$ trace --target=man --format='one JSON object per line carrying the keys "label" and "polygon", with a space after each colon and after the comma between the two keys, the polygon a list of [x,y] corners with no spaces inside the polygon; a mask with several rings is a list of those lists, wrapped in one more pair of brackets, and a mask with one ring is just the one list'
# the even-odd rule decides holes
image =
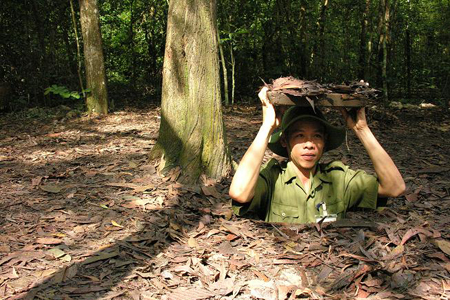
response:
{"label": "man", "polygon": [[[377,208],[377,197],[397,197],[405,191],[405,184],[401,175],[391,158],[378,142],[367,125],[364,108],[358,109],[355,120],[350,115],[343,107],[341,111],[348,127],[354,132],[364,146],[373,164],[377,176],[372,176],[360,170],[355,171],[350,169],[341,162],[336,161],[329,164],[318,164],[324,152],[338,147],[345,139],[345,130],[329,124],[318,109],[296,107],[292,107],[284,113],[280,130],[273,133],[280,124],[280,120],[276,115],[274,106],[268,101],[267,90],[265,86],[258,95],[263,105],[263,123],[257,135],[241,161],[231,183],[229,194],[233,200],[233,209],[238,216],[252,211],[267,222],[309,223],[323,221],[332,221],[344,217],[347,210],[351,207]],[[264,168],[260,170],[265,151],[267,147],[277,154],[288,158],[287,162],[279,163],[274,159],[270,160]]]}

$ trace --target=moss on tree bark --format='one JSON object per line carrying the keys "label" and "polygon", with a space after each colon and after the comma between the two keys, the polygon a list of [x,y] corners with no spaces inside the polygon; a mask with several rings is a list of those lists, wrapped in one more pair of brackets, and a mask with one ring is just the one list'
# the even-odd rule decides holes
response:
{"label": "moss on tree bark", "polygon": [[97,4],[97,0],[80,0],[80,16],[84,48],[84,55],[86,74],[86,79],[87,87],[90,91],[86,98],[86,105],[89,113],[100,114],[106,114],[108,111],[108,100],[106,82],[106,74],[104,64],[104,60],[98,8]]}
{"label": "moss on tree bark", "polygon": [[179,165],[182,171],[181,180],[187,182],[195,182],[203,172],[210,177],[219,179],[227,175],[230,169],[230,159],[226,145],[225,129],[223,123],[220,91],[216,13],[216,2],[209,0],[182,0],[175,2],[171,0],[169,8],[167,34],[163,73],[163,83],[161,113],[161,122],[158,140],[150,155],[151,158],[163,157],[166,171]]}

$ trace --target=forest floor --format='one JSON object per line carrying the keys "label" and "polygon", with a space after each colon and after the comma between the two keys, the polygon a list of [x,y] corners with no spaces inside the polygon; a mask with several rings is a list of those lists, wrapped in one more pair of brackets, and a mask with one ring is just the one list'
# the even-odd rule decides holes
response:
{"label": "forest floor", "polygon": [[[178,171],[165,177],[159,176],[158,165],[148,161],[147,154],[157,140],[159,125],[159,107],[151,107],[144,110],[119,111],[101,118],[68,117],[56,110],[31,110],[25,113],[0,115],[0,299],[168,299],[172,300],[219,299],[450,299],[450,112],[439,109],[410,108],[401,110],[374,108],[370,109],[369,124],[381,143],[393,157],[404,177],[407,187],[405,196],[388,200],[386,208],[375,211],[358,211],[350,213],[348,221],[332,224],[304,225],[273,224],[232,216],[228,194],[229,178],[219,183],[204,177],[200,185],[188,186],[177,183]],[[225,108],[225,119],[230,150],[235,161],[239,161],[261,124],[260,109],[256,105]],[[339,159],[353,168],[361,168],[373,173],[370,160],[351,132],[345,145],[327,154],[324,160]],[[328,115],[339,120],[334,110]]]}

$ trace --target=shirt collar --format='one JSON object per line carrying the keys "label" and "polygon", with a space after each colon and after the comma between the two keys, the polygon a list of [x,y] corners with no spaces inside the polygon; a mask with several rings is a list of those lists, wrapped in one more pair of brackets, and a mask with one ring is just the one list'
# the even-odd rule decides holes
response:
{"label": "shirt collar", "polygon": [[[282,166],[284,173],[284,175],[283,180],[285,184],[287,184],[291,182],[297,178],[297,174],[295,168],[296,168],[295,164],[291,161],[287,161],[289,162],[285,162]],[[316,188],[318,186],[323,182],[329,183],[331,182],[327,175],[327,173],[324,173],[322,169],[324,167],[320,164],[318,164],[316,170],[316,174],[311,178],[313,183],[312,189]]]}
{"label": "shirt collar", "polygon": [[294,165],[292,161],[289,161],[285,164],[284,168],[284,172],[285,174],[284,179],[284,183],[287,184],[293,181],[297,176],[297,174],[295,170],[296,166]]}

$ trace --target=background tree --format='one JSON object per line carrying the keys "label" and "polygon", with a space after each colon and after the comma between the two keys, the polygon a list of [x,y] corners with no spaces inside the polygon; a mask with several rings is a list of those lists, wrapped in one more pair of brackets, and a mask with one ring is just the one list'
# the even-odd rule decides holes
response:
{"label": "background tree", "polygon": [[[249,1],[223,0],[218,3],[218,23],[222,44],[231,102],[234,81],[236,103],[257,102],[256,91],[262,82],[282,76],[291,75],[301,78],[337,83],[365,78],[374,87],[382,89],[383,42],[384,32],[380,24],[383,0],[347,0],[317,1],[297,0]],[[75,100],[66,100],[50,95],[44,96],[44,90],[49,86],[55,84],[79,91],[76,43],[70,10],[70,1],[28,0],[24,1],[0,1],[0,56],[3,80],[13,88],[11,108],[18,109],[34,106],[79,105]],[[388,86],[390,99],[416,103],[427,101],[442,104],[448,101],[450,86],[450,32],[450,2],[446,0],[390,0],[388,30],[386,49],[387,56],[385,82]],[[167,0],[110,0],[99,2],[106,73],[108,80],[108,97],[118,109],[131,105],[160,104],[168,6]],[[73,1],[78,28],[80,27],[79,2]]]}
{"label": "background tree", "polygon": [[100,27],[99,13],[97,5],[97,0],[80,0],[80,16],[83,39],[87,88],[91,91],[87,94],[86,101],[87,109],[89,113],[106,114],[108,111],[108,101],[106,83],[106,76]]}
{"label": "background tree", "polygon": [[222,116],[220,86],[216,13],[216,2],[209,0],[182,0],[170,2],[168,17],[166,47],[164,61],[162,98],[161,105],[161,122],[158,141],[152,150],[151,157],[156,158],[161,157],[165,172],[177,166],[181,167],[182,173],[181,181],[194,182],[203,173],[210,177],[219,179],[226,175],[230,168],[230,159],[226,147],[226,140]]}

